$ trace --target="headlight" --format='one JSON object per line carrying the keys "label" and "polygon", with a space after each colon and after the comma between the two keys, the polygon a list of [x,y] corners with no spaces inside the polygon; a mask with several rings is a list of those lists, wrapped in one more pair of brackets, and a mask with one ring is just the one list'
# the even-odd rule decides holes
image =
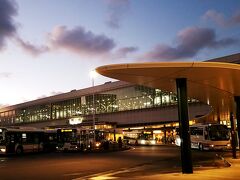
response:
{"label": "headlight", "polygon": [[209,146],[213,148],[215,146],[212,144]]}
{"label": "headlight", "polygon": [[96,143],[96,147],[98,147],[102,144],[99,142],[98,142]]}
{"label": "headlight", "polygon": [[5,148],[1,148],[0,151],[5,153],[6,151],[6,149]]}

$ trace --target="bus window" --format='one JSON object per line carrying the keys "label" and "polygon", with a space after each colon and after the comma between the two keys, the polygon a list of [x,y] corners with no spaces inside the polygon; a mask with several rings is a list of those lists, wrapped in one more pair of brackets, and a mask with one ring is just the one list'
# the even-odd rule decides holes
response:
{"label": "bus window", "polygon": [[228,140],[230,139],[229,132],[226,126],[219,126],[211,125],[213,126],[209,126],[209,136],[210,140],[216,141],[223,140]]}
{"label": "bus window", "polygon": [[22,136],[22,143],[27,143],[27,137],[26,133],[23,133]]}
{"label": "bus window", "polygon": [[203,136],[203,128],[197,128],[196,131],[196,135]]}
{"label": "bus window", "polygon": [[0,132],[0,145],[4,144],[4,139],[5,141],[4,134],[3,132]]}
{"label": "bus window", "polygon": [[10,144],[16,143],[15,142],[15,138],[14,134],[10,133],[6,133],[6,142]]}
{"label": "bus window", "polygon": [[206,130],[204,132],[204,136],[205,140],[209,139],[207,127],[206,126]]}

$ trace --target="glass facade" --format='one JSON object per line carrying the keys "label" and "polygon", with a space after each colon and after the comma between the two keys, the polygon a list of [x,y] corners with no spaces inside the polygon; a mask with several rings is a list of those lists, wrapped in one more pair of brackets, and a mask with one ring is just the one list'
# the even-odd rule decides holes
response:
{"label": "glass facade", "polygon": [[[51,98],[49,98],[49,103],[45,104],[37,105],[33,105],[28,107],[15,109],[10,111],[0,112],[0,120],[1,124],[26,123],[55,120],[66,119],[79,116],[85,117],[84,116],[92,114],[95,106],[95,114],[109,113],[132,110],[164,106],[175,105],[177,102],[177,98],[175,94],[171,92],[164,92],[159,89],[155,89],[147,87],[141,86],[136,85],[103,92],[99,92],[94,94],[89,94],[85,96],[77,97],[70,99],[60,101],[56,102],[51,102]],[[197,102],[197,100],[193,99],[189,99],[190,102]],[[95,105],[94,107],[93,102]]]}

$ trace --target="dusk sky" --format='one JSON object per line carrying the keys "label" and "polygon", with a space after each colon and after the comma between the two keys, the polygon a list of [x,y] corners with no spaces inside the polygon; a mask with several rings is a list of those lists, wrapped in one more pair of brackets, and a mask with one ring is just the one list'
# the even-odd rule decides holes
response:
{"label": "dusk sky", "polygon": [[[240,52],[240,0],[234,0],[110,0],[0,0],[0,106],[10,105],[73,90],[91,87],[90,71],[102,65],[121,63],[175,61],[199,61],[228,55]],[[95,86],[110,80],[99,75],[95,80]]]}

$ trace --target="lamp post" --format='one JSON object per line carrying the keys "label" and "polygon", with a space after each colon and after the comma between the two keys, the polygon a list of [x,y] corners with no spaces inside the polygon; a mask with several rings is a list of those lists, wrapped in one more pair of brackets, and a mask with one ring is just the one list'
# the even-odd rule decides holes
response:
{"label": "lamp post", "polygon": [[[96,114],[95,107],[95,93],[93,88],[93,103],[92,101],[93,105],[92,111],[93,125],[93,147],[95,147],[95,139],[96,141],[95,132],[95,112]],[[90,75],[92,82],[92,86],[94,89],[94,80],[97,76],[97,72],[94,70],[93,69],[90,73]]]}

